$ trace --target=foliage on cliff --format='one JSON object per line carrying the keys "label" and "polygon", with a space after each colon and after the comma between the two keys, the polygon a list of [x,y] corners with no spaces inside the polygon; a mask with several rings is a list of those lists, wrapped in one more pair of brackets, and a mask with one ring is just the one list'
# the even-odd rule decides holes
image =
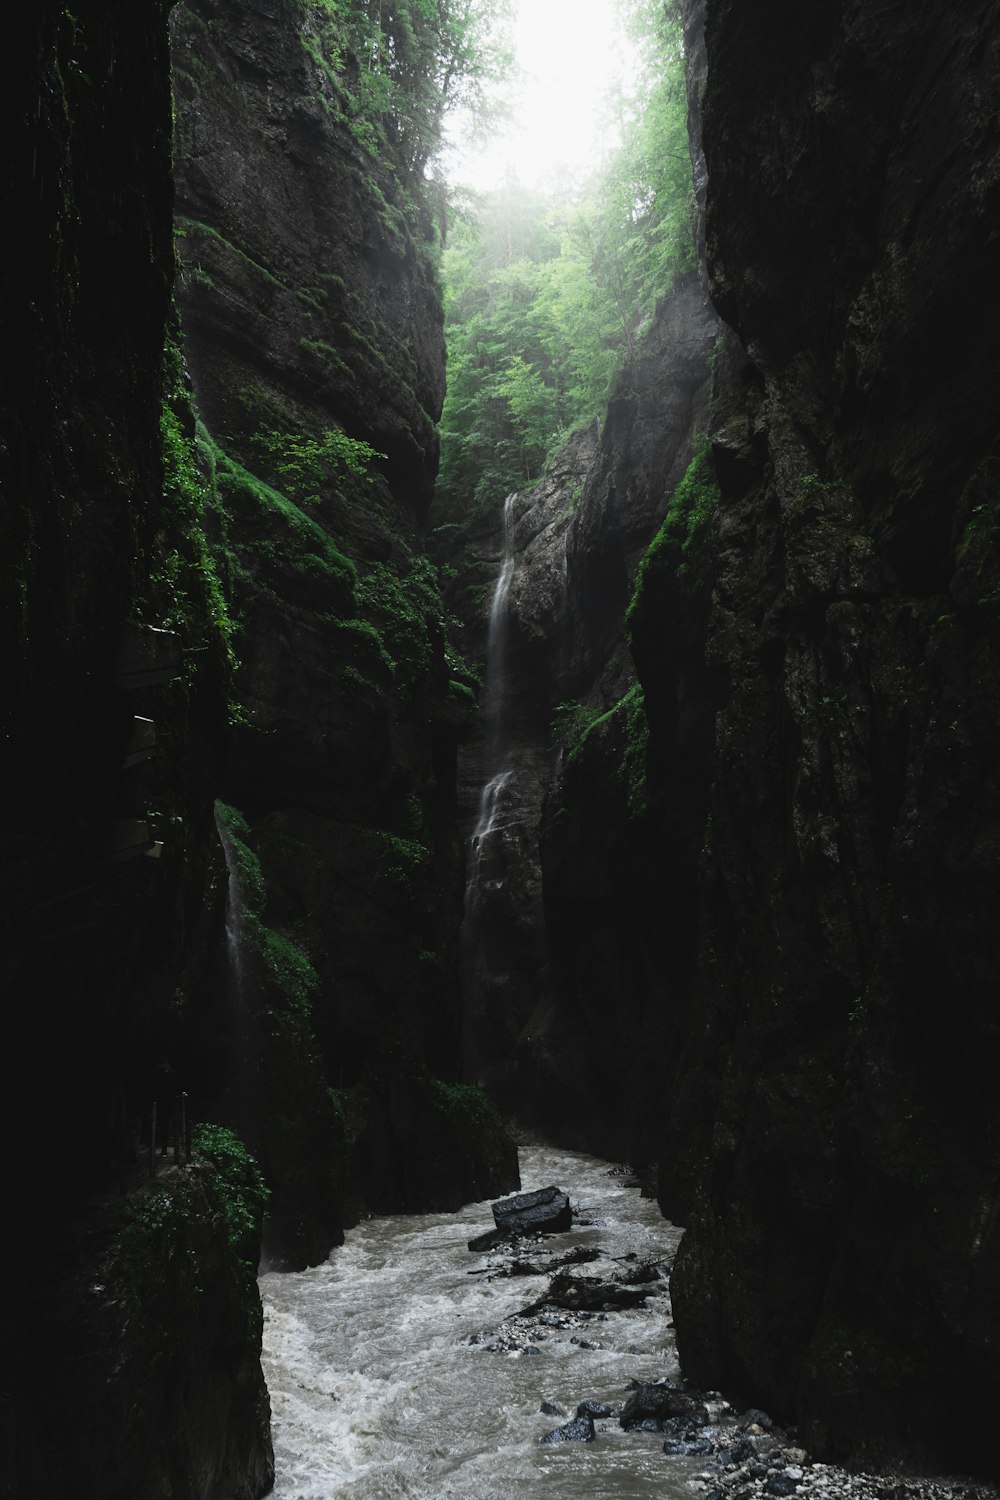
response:
{"label": "foliage on cliff", "polygon": [[457,220],[444,260],[449,384],[443,417],[440,503],[451,514],[495,505],[504,494],[538,477],[546,459],[569,430],[601,414],[613,381],[625,360],[636,353],[636,335],[679,274],[694,263],[693,197],[688,146],[683,44],[679,19],[651,0],[632,0],[623,16],[640,49],[642,65],[631,91],[613,101],[621,143],[603,167],[578,189],[552,198],[509,181]]}
{"label": "foliage on cliff", "polygon": [[387,147],[414,178],[422,174],[440,148],[444,116],[459,108],[483,126],[500,109],[496,91],[510,71],[510,53],[505,41],[504,24],[510,13],[510,0],[400,0],[388,7],[380,0],[307,0],[306,47],[328,72],[356,141],[375,154]]}

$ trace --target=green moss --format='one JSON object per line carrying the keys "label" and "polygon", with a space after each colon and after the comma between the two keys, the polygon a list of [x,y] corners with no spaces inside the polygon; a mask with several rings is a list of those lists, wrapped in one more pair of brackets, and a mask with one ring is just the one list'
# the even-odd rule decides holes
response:
{"label": "green moss", "polygon": [[299,289],[296,293],[297,298],[303,303],[310,312],[324,312],[328,296],[326,289],[319,287],[308,287]]}
{"label": "green moss", "polygon": [[687,573],[699,538],[718,503],[719,491],[712,464],[708,435],[702,434],[695,440],[693,456],[683,477],[673,492],[664,519],[641,560],[625,619],[630,622],[638,608],[644,591],[654,579],[659,582],[668,577],[684,577]]}
{"label": "green moss", "polygon": [[217,493],[223,508],[240,516],[240,550],[250,561],[254,558],[312,576],[322,585],[330,607],[352,615],[356,610],[355,589],[356,569],[321,524],[281,492],[266,483],[208,439],[211,446]]}
{"label": "green moss", "polygon": [[260,860],[248,844],[251,833],[245,817],[239,810],[218,800],[215,804],[215,813],[229,840],[237,868],[237,875],[243,902],[253,912],[263,911],[266,895]]}
{"label": "green moss", "polygon": [[379,690],[375,682],[354,666],[350,664],[344,667],[342,674],[342,680],[346,683],[366,694],[372,695],[377,694]]}
{"label": "green moss", "polygon": [[550,736],[552,744],[565,746],[570,753],[577,749],[582,738],[604,713],[601,709],[585,704],[577,700],[566,700],[554,705],[550,727]]}
{"label": "green moss", "polygon": [[318,975],[306,954],[290,939],[256,919],[250,918],[250,928],[264,960],[293,1009],[307,1017],[311,1012],[314,997],[319,987]]}
{"label": "green moss", "polygon": [[341,356],[338,350],[324,341],[320,340],[312,340],[302,337],[299,341],[299,347],[323,364],[344,374],[352,383],[355,379],[354,372]]}
{"label": "green moss", "polygon": [[255,1159],[235,1132],[221,1125],[199,1124],[192,1129],[192,1153],[210,1163],[225,1218],[230,1249],[255,1273],[259,1253],[260,1231],[270,1193]]}
{"label": "green moss", "polygon": [[790,516],[821,513],[840,507],[844,500],[849,500],[850,492],[846,482],[840,479],[825,479],[816,473],[807,473],[801,478],[799,492],[790,499],[788,506]]}
{"label": "green moss", "polygon": [[242,901],[245,935],[289,1008],[304,1017],[310,1015],[314,997],[319,987],[319,978],[308,956],[292,938],[266,923],[267,891],[260,860],[249,844],[252,832],[245,817],[239,810],[221,802],[215,802],[216,815],[226,833],[235,863]]}
{"label": "green moss", "polygon": [[649,726],[645,711],[644,696],[641,686],[635,686],[623,700],[626,717],[626,743],[620,766],[619,776],[625,792],[627,809],[630,817],[637,818],[644,812],[647,804],[647,766],[649,735]]}
{"label": "green moss", "polygon": [[974,577],[979,606],[992,610],[1000,604],[1000,461],[990,458],[983,463],[971,478],[962,499],[968,518],[960,536],[955,551],[956,562],[962,573]]}
{"label": "green moss", "polygon": [[147,596],[140,614],[161,627],[177,630],[186,649],[187,672],[194,671],[195,653],[222,645],[230,671],[236,666],[233,648],[234,626],[204,529],[211,496],[199,467],[196,443],[182,425],[181,414],[191,421],[189,398],[184,386],[182,358],[177,344],[168,339],[164,357],[165,396],[161,408],[160,428],[163,469],[164,523],[156,538],[157,556],[152,558]]}
{"label": "green moss", "polygon": [[577,764],[605,731],[614,728],[619,731],[616,776],[624,794],[628,815],[633,818],[641,816],[646,806],[647,760],[649,728],[645,710],[643,689],[636,684],[608,710],[601,712],[582,704],[569,702],[558,705],[553,727],[568,737],[563,742],[568,744],[565,759],[567,768]]}
{"label": "green moss", "polygon": [[328,622],[332,628],[343,636],[350,638],[352,646],[371,662],[376,663],[390,676],[395,676],[396,664],[386,649],[382,635],[378,629],[368,621],[357,619],[341,619],[331,618]]}
{"label": "green moss", "polygon": [[[210,225],[182,216],[175,218],[175,237],[182,242],[188,240],[196,241],[199,236],[216,242],[232,254],[238,257],[258,275],[268,283],[278,287],[283,287],[283,283],[270,271],[222,235]],[[185,270],[190,262],[190,250],[185,248],[179,253]]]}
{"label": "green moss", "polygon": [[357,595],[359,604],[377,625],[386,648],[397,667],[402,667],[401,683],[404,694],[416,691],[430,670],[434,659],[433,639],[443,637],[444,608],[434,565],[423,555],[409,555],[398,569],[390,564],[377,562],[369,564],[358,580]]}

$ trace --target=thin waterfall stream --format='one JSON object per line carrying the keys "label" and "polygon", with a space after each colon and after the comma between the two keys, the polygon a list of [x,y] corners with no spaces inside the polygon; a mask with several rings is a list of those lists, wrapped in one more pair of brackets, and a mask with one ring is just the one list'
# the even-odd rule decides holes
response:
{"label": "thin waterfall stream", "polygon": [[[574,1414],[579,1401],[598,1400],[620,1408],[629,1382],[679,1376],[664,1279],[645,1307],[540,1318],[524,1340],[504,1338],[507,1320],[544,1295],[549,1275],[497,1276],[502,1252],[470,1253],[466,1241],[492,1225],[489,1202],[467,1206],[456,1214],[370,1218],[351,1231],[326,1264],[295,1274],[265,1273],[260,1283],[265,1308],[264,1367],[272,1404],[277,1475],[275,1500],[329,1500],[342,1497],[478,1500],[509,1500],[512,1495],[630,1500],[654,1496],[690,1500],[698,1459],[664,1457],[662,1433],[623,1430],[613,1417],[598,1423],[596,1441],[545,1445],[538,1440]],[[568,1192],[577,1214],[573,1229],[529,1246],[529,1260],[543,1264],[575,1250],[595,1249],[600,1257],[578,1269],[608,1279],[632,1258],[668,1267],[680,1235],[620,1169],[581,1154],[534,1146],[520,1150],[524,1190],[556,1183]],[[561,1408],[566,1417],[541,1412],[543,1401]]]}
{"label": "thin waterfall stream", "polygon": [[215,826],[224,855],[228,879],[225,921],[225,927],[230,993],[237,1012],[242,1015],[245,1009],[244,984],[243,921],[243,903],[239,875],[239,867],[234,848],[222,818],[216,813]]}
{"label": "thin waterfall stream", "polygon": [[470,842],[467,883],[467,909],[473,908],[483,871],[483,856],[491,835],[498,826],[504,804],[504,791],[512,775],[512,769],[504,764],[505,749],[504,732],[509,591],[515,566],[512,535],[513,509],[517,496],[512,492],[504,501],[503,548],[500,567],[491,602],[488,628],[483,712],[486,723],[486,773],[480,797],[478,817]]}

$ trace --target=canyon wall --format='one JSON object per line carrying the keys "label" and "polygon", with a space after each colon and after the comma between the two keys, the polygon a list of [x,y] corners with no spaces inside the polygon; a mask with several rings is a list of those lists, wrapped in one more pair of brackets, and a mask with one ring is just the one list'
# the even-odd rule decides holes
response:
{"label": "canyon wall", "polygon": [[[997,977],[992,925],[998,889],[996,403],[1000,325],[991,272],[998,206],[998,19],[989,5],[947,18],[936,7],[746,6],[716,0],[703,33],[697,5],[686,8],[696,167],[708,290],[725,329],[714,347],[703,440],[680,484],[676,449],[656,460],[661,526],[628,586],[615,517],[593,475],[584,486],[569,552],[570,572],[586,582],[571,610],[573,640],[598,643],[628,633],[635,681],[620,674],[617,706],[567,743],[540,830],[549,959],[544,1005],[521,1035],[521,1068],[534,1074],[527,1107],[565,1139],[628,1151],[638,1166],[657,1162],[662,1209],[688,1227],[672,1281],[679,1348],[690,1379],[736,1392],[799,1425],[805,1445],[842,1460],[988,1468],[998,1365]],[[635,482],[630,429],[613,402],[601,443],[619,497]],[[562,697],[586,696],[574,684],[572,646]]]}
{"label": "canyon wall", "polygon": [[273,1264],[300,1265],[323,1258],[346,1220],[361,1210],[446,1208],[517,1184],[515,1154],[481,1100],[458,1085],[460,1060],[457,938],[463,893],[454,819],[456,753],[475,711],[463,664],[446,643],[441,595],[421,539],[435,476],[444,371],[437,188],[365,111],[358,62],[322,8],[302,0],[187,0],[174,9],[176,214],[185,353],[199,417],[202,463],[214,486],[213,547],[235,622],[237,724],[220,794],[246,909],[244,989],[216,1043],[230,1052],[232,1085],[225,1103],[258,1153],[274,1192],[265,1249]]}
{"label": "canyon wall", "polygon": [[[991,1415],[996,1399],[1000,1244],[997,1190],[997,970],[991,927],[997,892],[996,404],[1000,318],[988,285],[1000,186],[995,106],[1000,28],[991,6],[975,6],[956,23],[929,5],[855,12],[833,5],[776,13],[769,28],[736,5],[714,4],[707,15],[704,126],[707,258],[714,304],[734,332],[718,371],[713,446],[721,495],[714,522],[706,659],[721,686],[699,876],[699,974],[694,1021],[676,1077],[661,1158],[662,1201],[691,1217],[674,1281],[679,1344],[691,1377],[740,1385],[799,1420],[808,1442],[842,1456],[987,1465]],[[671,1158],[701,1156],[693,1202]]]}
{"label": "canyon wall", "polygon": [[[6,1285],[2,1317],[5,1372],[0,1388],[4,1494],[94,1497],[261,1495],[273,1477],[266,1396],[259,1361],[260,1304],[245,1244],[237,1251],[227,1237],[222,1180],[208,1163],[175,1168],[147,1189],[151,1105],[159,1101],[166,1125],[211,981],[211,946],[225,906],[225,873],[213,828],[212,796],[225,753],[227,658],[203,564],[203,543],[185,480],[184,396],[163,347],[169,342],[173,277],[170,85],[166,4],[40,5],[33,7],[3,65],[8,146],[4,200],[11,227],[0,254],[5,333],[2,407],[3,767],[9,798],[0,838],[2,876],[0,972],[9,1078],[4,1092]],[[159,1214],[180,1200],[187,1206],[183,1226]]]}
{"label": "canyon wall", "polygon": [[[7,1369],[0,1388],[5,1493],[125,1500],[259,1496],[273,1479],[256,1273],[266,1195],[231,1125],[258,1151],[271,1188],[265,1251],[279,1265],[319,1260],[361,1207],[441,1206],[517,1184],[516,1154],[485,1099],[458,1082],[457,939],[461,894],[451,816],[456,750],[474,709],[462,662],[446,653],[439,595],[419,539],[434,474],[442,366],[432,189],[420,204],[346,127],[332,104],[347,85],[319,60],[307,6],[175,8],[176,102],[171,91],[167,5],[42,4],[5,69],[10,149],[5,186],[13,224],[0,259],[5,326],[2,444],[4,767],[12,795],[2,837],[2,976],[9,1054],[26,1082],[5,1092],[10,1272],[3,1316]],[[177,245],[188,355],[173,303]]]}
{"label": "canyon wall", "polygon": [[639,564],[692,460],[693,445],[707,421],[711,358],[718,324],[698,275],[691,275],[663,300],[639,350],[617,381],[605,422],[579,434],[553,459],[541,484],[509,501],[509,544],[514,561],[506,597],[503,683],[496,683],[490,662],[486,733],[461,759],[468,829],[475,825],[480,791],[489,778],[500,776],[493,816],[473,840],[465,930],[466,1064],[515,1114],[564,1139],[609,1154],[632,1154],[657,1090],[633,1039],[667,1023],[659,965],[665,923],[659,885],[648,878],[649,839],[655,835],[637,779],[645,777],[646,735],[642,696],[626,637],[625,615]]}

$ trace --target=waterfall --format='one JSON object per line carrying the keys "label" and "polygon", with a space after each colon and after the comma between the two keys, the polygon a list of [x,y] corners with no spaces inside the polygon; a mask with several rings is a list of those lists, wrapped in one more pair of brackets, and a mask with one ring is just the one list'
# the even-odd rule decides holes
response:
{"label": "waterfall", "polygon": [[243,907],[239,876],[238,862],[233,845],[222,819],[216,811],[215,826],[224,855],[228,878],[225,923],[228,969],[231,995],[237,1010],[241,1013],[244,1009],[245,989],[243,925]]}
{"label": "waterfall", "polygon": [[511,492],[504,501],[503,548],[500,567],[490,606],[487,642],[484,699],[484,716],[486,720],[486,776],[481,792],[477,822],[471,838],[467,886],[467,906],[474,904],[481,880],[484,848],[490,836],[500,825],[505,800],[503,793],[513,773],[505,764],[506,653],[508,628],[508,599],[515,563],[512,540],[513,509],[517,494]]}
{"label": "waterfall", "polygon": [[487,772],[492,776],[500,770],[500,763],[504,750],[503,736],[506,701],[506,665],[508,622],[508,600],[515,563],[512,540],[513,509],[517,494],[510,493],[504,501],[503,544],[501,563],[491,603],[487,638],[484,707],[487,724]]}
{"label": "waterfall", "polygon": [[237,1113],[248,1118],[252,1112],[247,1097],[249,1061],[255,1050],[250,1037],[255,1025],[253,950],[247,936],[239,860],[234,841],[217,806],[215,825],[224,856],[228,877],[225,916],[225,953],[219,952],[219,963],[226,965],[220,975],[219,1013],[220,1029],[217,1044],[221,1047],[229,1101]]}

